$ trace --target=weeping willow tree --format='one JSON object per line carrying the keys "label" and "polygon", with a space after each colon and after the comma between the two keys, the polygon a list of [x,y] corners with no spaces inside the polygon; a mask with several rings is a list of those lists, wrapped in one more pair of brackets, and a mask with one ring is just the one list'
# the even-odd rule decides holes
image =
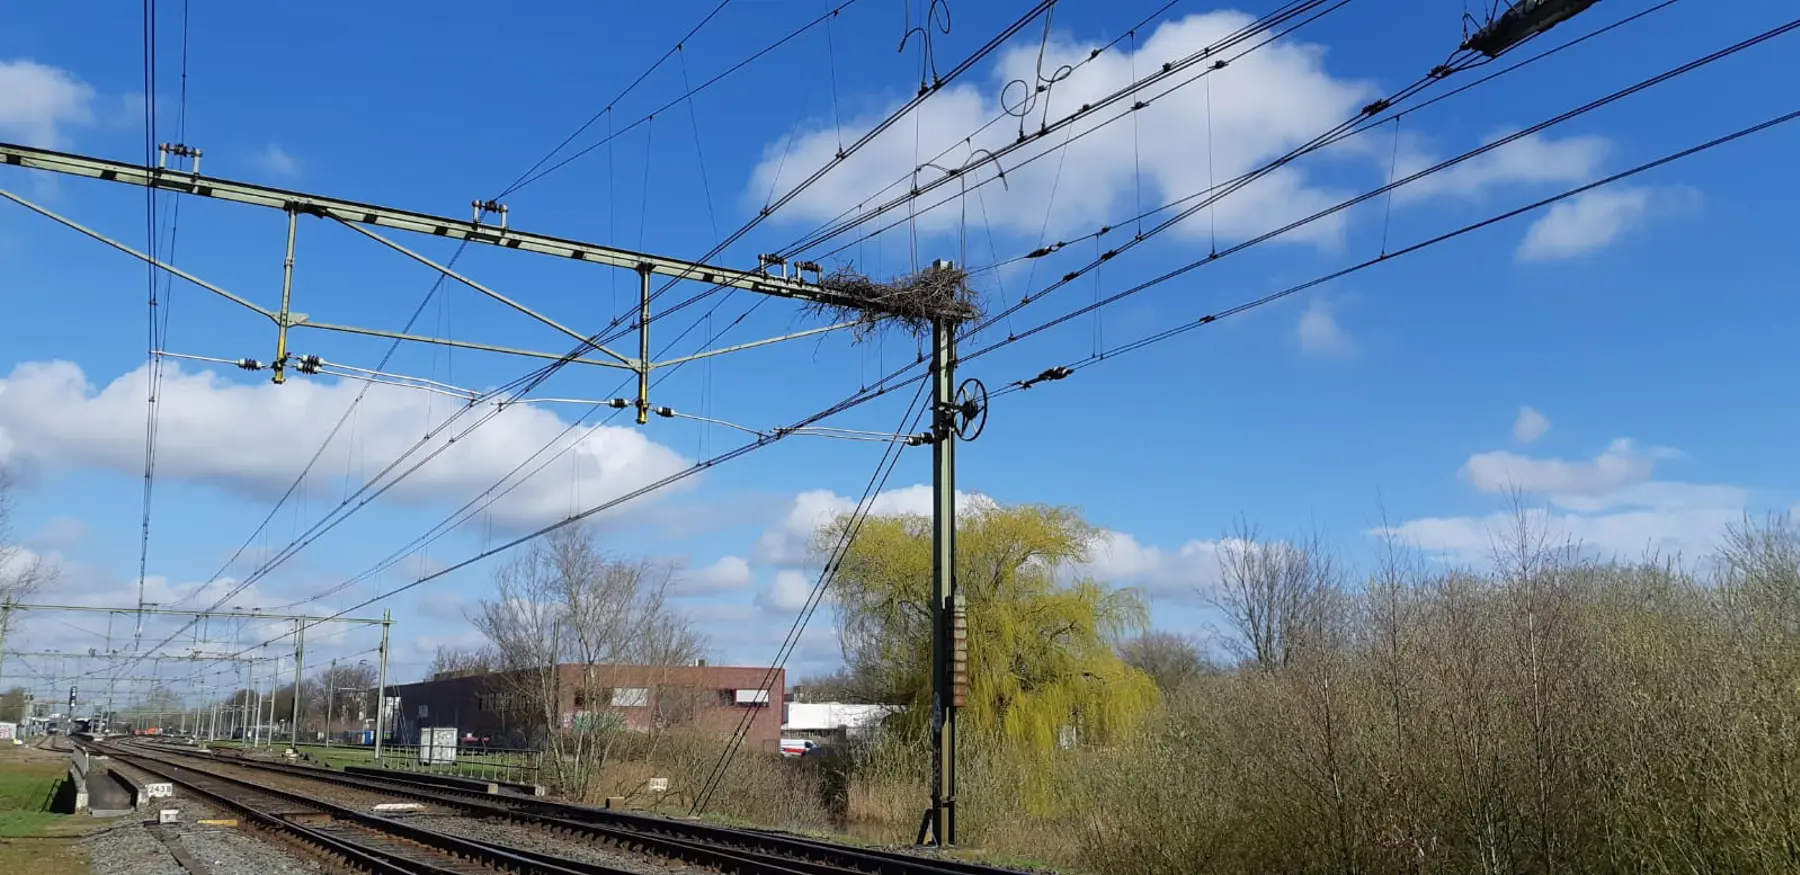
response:
{"label": "weeping willow tree", "polygon": [[[967,705],[959,712],[962,730],[1004,739],[1020,753],[1047,755],[1072,737],[1085,744],[1105,744],[1131,733],[1153,709],[1159,696],[1154,680],[1118,657],[1116,642],[1147,624],[1147,611],[1140,594],[1070,573],[1085,557],[1095,531],[1072,510],[1034,505],[1002,506],[988,504],[962,513],[957,532],[957,582],[967,604],[970,690]],[[920,732],[930,721],[932,521],[923,515],[866,518],[846,549],[834,581],[844,652],[854,674],[908,706],[900,720]],[[822,528],[815,546],[826,553],[839,544],[850,518],[844,515]]]}

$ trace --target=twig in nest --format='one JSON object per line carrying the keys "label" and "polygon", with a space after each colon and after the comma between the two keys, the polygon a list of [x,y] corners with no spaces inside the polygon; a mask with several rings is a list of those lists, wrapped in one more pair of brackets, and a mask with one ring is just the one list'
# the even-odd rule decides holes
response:
{"label": "twig in nest", "polygon": [[881,283],[845,264],[820,280],[821,287],[854,302],[810,302],[806,308],[808,315],[821,315],[837,321],[855,321],[857,340],[886,325],[897,325],[917,338],[928,335],[935,321],[942,319],[959,322],[980,317],[980,312],[967,285],[967,272],[957,267],[933,265],[912,275]]}

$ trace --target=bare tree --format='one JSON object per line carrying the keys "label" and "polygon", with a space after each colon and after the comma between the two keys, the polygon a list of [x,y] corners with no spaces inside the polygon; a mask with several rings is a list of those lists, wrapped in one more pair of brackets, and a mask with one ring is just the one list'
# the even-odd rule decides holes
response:
{"label": "bare tree", "polygon": [[426,672],[426,678],[433,680],[487,673],[495,669],[499,660],[497,655],[491,647],[456,647],[439,645]]}
{"label": "bare tree", "polygon": [[482,601],[472,621],[491,643],[497,663],[492,685],[500,709],[537,721],[554,783],[577,799],[586,797],[591,783],[610,758],[620,721],[614,705],[649,706],[652,693],[616,691],[608,686],[613,665],[668,666],[688,664],[701,656],[704,644],[685,617],[666,604],[673,569],[647,562],[616,559],[600,550],[590,529],[570,525],[534,542],[495,573],[495,599]]}
{"label": "bare tree", "polygon": [[[55,569],[38,556],[25,549],[14,540],[12,491],[14,482],[6,470],[0,467],[0,603],[23,603],[56,576]],[[0,615],[0,624],[6,620]]]}
{"label": "bare tree", "polygon": [[309,723],[320,726],[328,733],[350,726],[359,728],[361,720],[373,717],[377,674],[376,667],[364,662],[327,665],[305,682],[303,703]]}
{"label": "bare tree", "polygon": [[1120,656],[1128,664],[1148,674],[1164,692],[1176,691],[1211,668],[1202,655],[1200,644],[1191,637],[1175,633],[1151,631],[1125,641],[1119,647]]}
{"label": "bare tree", "polygon": [[1299,541],[1263,542],[1255,528],[1241,520],[1219,554],[1221,582],[1212,600],[1227,616],[1255,664],[1268,670],[1289,664],[1308,638],[1318,636],[1321,624],[1329,621],[1324,607],[1339,575],[1333,558],[1323,548],[1316,534]]}

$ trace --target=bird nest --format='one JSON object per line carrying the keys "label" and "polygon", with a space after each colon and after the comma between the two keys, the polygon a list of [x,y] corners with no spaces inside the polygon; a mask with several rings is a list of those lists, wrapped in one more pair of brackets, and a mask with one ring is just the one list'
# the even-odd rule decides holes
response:
{"label": "bird nest", "polygon": [[980,311],[967,284],[967,272],[955,266],[933,265],[911,275],[885,282],[877,281],[845,264],[820,279],[820,286],[841,298],[830,302],[810,302],[805,312],[839,321],[855,321],[858,340],[883,327],[897,327],[916,337],[928,336],[937,321],[961,322],[980,317]]}

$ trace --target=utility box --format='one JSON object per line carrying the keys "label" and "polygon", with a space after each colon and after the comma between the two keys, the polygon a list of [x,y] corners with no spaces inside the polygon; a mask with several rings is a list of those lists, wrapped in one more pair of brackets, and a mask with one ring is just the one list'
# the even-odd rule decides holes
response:
{"label": "utility box", "polygon": [[458,736],[456,727],[432,727],[421,730],[418,751],[418,761],[425,765],[453,764],[456,760]]}
{"label": "utility box", "polygon": [[158,824],[174,824],[179,823],[179,809],[161,809],[158,814]]}

